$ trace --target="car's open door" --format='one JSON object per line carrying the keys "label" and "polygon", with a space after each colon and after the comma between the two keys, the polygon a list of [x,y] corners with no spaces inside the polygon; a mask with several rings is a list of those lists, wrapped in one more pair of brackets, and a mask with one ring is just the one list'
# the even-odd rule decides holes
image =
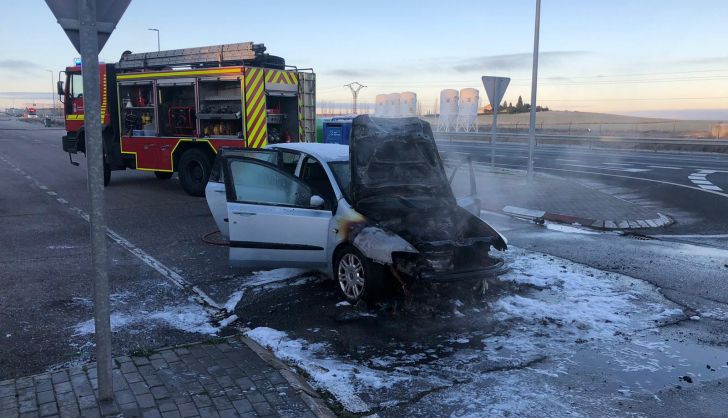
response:
{"label": "car's open door", "polygon": [[271,149],[253,149],[231,148],[221,148],[214,162],[208,182],[206,187],[205,194],[208,205],[218,228],[222,236],[229,237],[227,206],[224,178],[224,172],[223,168],[225,159],[232,156],[245,157],[257,159],[277,165],[281,163],[281,157],[279,151]]}
{"label": "car's open door", "polygon": [[275,165],[258,159],[235,156],[225,157],[224,171],[227,205],[227,216],[229,221],[230,261],[232,266],[248,268],[304,267],[317,268],[327,265],[326,249],[332,215],[328,205],[319,197],[314,195],[310,187],[294,176]]}

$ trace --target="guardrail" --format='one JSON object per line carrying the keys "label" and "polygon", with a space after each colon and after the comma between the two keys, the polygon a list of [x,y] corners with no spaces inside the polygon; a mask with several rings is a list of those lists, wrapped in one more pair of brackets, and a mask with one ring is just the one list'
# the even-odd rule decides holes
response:
{"label": "guardrail", "polygon": [[[663,150],[671,150],[709,152],[728,153],[728,139],[663,138],[625,137],[593,135],[581,135],[577,136],[565,135],[536,133],[536,145],[580,145],[590,147],[600,146],[611,148],[650,150],[658,151]],[[482,142],[489,142],[491,133],[487,132],[434,132],[435,138],[443,140],[468,140]],[[520,133],[498,132],[497,136],[498,142],[528,143],[528,133]]]}

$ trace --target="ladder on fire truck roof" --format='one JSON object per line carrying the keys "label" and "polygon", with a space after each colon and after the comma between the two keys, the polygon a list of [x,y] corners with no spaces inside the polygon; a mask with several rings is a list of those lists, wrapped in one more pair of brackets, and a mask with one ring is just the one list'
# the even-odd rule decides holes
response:
{"label": "ladder on fire truck roof", "polygon": [[182,66],[203,67],[230,65],[249,65],[266,59],[270,55],[264,54],[266,47],[262,44],[255,44],[251,42],[243,42],[245,43],[227,44],[212,46],[151,52],[139,53],[124,53],[116,65],[117,70],[127,71],[142,70],[151,70]]}

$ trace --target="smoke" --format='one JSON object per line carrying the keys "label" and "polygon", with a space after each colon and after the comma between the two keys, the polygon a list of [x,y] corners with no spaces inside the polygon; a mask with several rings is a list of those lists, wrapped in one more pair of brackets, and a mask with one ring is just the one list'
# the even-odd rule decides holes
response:
{"label": "smoke", "polygon": [[[461,73],[480,71],[484,69],[502,71],[510,71],[529,68],[532,64],[532,53],[523,53],[483,56],[464,59],[456,61],[452,64],[452,69]],[[539,62],[545,66],[554,65],[558,65],[566,59],[572,60],[590,54],[586,51],[548,51],[539,53]]]}
{"label": "smoke", "polygon": [[37,64],[26,60],[20,60],[7,59],[3,60],[0,60],[0,69],[8,70],[13,71],[26,71],[30,69],[35,69],[39,66]]}

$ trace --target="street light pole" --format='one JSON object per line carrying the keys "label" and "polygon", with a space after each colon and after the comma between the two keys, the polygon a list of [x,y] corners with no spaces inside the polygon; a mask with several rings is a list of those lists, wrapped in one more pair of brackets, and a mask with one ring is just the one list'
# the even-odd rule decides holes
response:
{"label": "street light pole", "polygon": [[154,31],[157,33],[157,37],[158,51],[160,51],[160,30],[156,28],[150,28],[147,30]]}
{"label": "street light pole", "polygon": [[536,118],[537,85],[538,69],[539,43],[540,21],[540,16],[541,0],[536,0],[535,28],[534,37],[533,63],[532,76],[531,99],[529,133],[528,164],[527,167],[527,178],[530,183],[533,179],[534,173],[534,158],[536,142],[535,134]]}

